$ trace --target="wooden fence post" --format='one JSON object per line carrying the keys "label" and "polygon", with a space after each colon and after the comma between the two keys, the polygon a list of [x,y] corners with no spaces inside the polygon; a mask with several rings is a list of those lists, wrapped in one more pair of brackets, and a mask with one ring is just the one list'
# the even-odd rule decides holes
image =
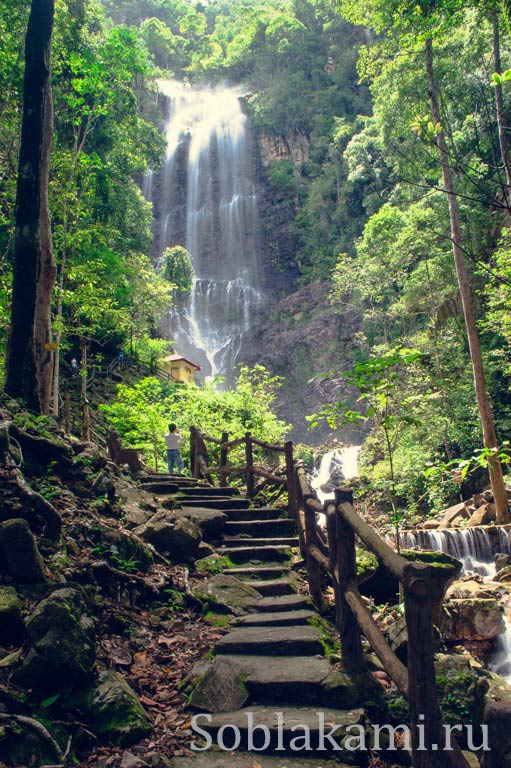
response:
{"label": "wooden fence post", "polygon": [[196,450],[197,446],[196,444],[197,432],[197,428],[194,426],[190,426],[190,470],[193,477],[198,477],[197,473],[196,458]]}
{"label": "wooden fence post", "polygon": [[253,466],[254,468],[253,459],[253,445],[250,431],[245,434],[246,472],[247,498],[253,498],[254,494],[254,475]]}
{"label": "wooden fence post", "polygon": [[433,612],[438,589],[430,566],[422,563],[408,563],[405,567],[403,574],[406,619],[408,638],[407,662],[409,682],[409,705],[411,728],[411,737],[414,768],[450,768],[456,764],[456,745],[452,745],[454,751],[444,751],[445,735],[436,690],[433,638]]}
{"label": "wooden fence post", "polygon": [[337,579],[339,586],[339,627],[344,668],[350,672],[363,670],[365,665],[361,640],[361,635],[358,623],[345,598],[344,590],[351,581],[357,583],[355,535],[351,527],[344,519],[339,509],[339,505],[346,502],[352,503],[352,493],[343,489],[336,489],[335,494],[336,516],[336,539],[337,543],[336,558]]}
{"label": "wooden fence post", "polygon": [[341,604],[339,590],[337,563],[337,531],[336,508],[331,502],[325,502],[325,510],[327,525],[327,533],[329,549],[330,567],[331,570],[335,604],[335,625],[340,632],[341,622],[340,614],[341,608]]}
{"label": "wooden fence post", "polygon": [[316,511],[307,504],[307,499],[305,499],[304,509],[305,517],[306,558],[306,566],[309,589],[310,594],[318,610],[322,608],[323,600],[321,587],[322,575],[322,570],[321,566],[316,559],[312,556],[311,547],[318,546],[316,531]]}
{"label": "wooden fence post", "polygon": [[220,449],[220,465],[219,478],[221,487],[227,487],[227,474],[221,468],[227,466],[228,462],[228,448],[225,444],[229,441],[229,434],[224,431],[221,438],[223,444]]}
{"label": "wooden fence post", "polygon": [[284,451],[286,468],[288,499],[288,513],[290,518],[294,520],[298,524],[297,516],[298,514],[297,487],[297,481],[294,463],[293,448],[293,441],[287,441],[284,445]]}

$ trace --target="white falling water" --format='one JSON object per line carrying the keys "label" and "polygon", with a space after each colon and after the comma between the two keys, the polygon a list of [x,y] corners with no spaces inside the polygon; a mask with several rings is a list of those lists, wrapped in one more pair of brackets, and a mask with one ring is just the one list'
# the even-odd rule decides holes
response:
{"label": "white falling water", "polygon": [[336,486],[339,486],[342,480],[348,480],[359,476],[358,464],[361,449],[361,445],[349,445],[342,448],[332,450],[322,455],[319,465],[312,475],[311,482],[311,487],[315,490],[320,501],[323,502],[329,498],[333,498],[333,492]]}
{"label": "white falling water", "polygon": [[253,147],[248,121],[235,90],[224,88],[196,88],[177,82],[159,81],[159,89],[168,98],[169,108],[166,129],[167,148],[166,165],[162,175],[158,241],[160,255],[168,246],[184,244],[192,256],[195,278],[186,304],[174,313],[171,332],[178,350],[203,366],[207,375],[229,374],[236,362],[243,336],[264,305],[259,272],[259,228]]}
{"label": "white falling water", "polygon": [[153,202],[153,189],[154,173],[152,169],[148,169],[143,181],[142,187],[142,191],[143,195],[148,202]]}
{"label": "white falling water", "polygon": [[[468,575],[478,574],[483,577],[484,581],[492,581],[496,572],[494,558],[497,553],[511,554],[511,548],[508,533],[500,527],[493,528],[491,534],[483,528],[474,527],[465,529],[425,530],[420,530],[413,532],[402,532],[402,542],[404,547],[446,552],[452,555],[462,562],[464,573]],[[502,676],[507,682],[511,683],[511,607],[508,602],[504,615],[505,633],[497,637],[497,648],[494,660],[490,666],[491,670]]]}

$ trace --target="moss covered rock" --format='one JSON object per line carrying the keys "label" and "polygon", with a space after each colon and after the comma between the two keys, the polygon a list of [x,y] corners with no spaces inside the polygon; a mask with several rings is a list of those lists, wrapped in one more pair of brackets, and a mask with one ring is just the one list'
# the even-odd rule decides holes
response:
{"label": "moss covered rock", "polygon": [[233,576],[225,574],[217,574],[209,579],[205,584],[201,584],[200,590],[196,593],[198,598],[210,606],[237,615],[242,615],[245,611],[253,608],[255,603],[262,598],[262,595],[247,582],[241,580]]}
{"label": "moss covered rock", "polygon": [[[446,654],[440,653],[435,656],[437,690],[444,722],[449,725],[466,724],[472,724],[474,728],[474,743],[478,743],[480,727],[483,721],[485,695],[488,689],[488,682],[486,673],[480,666],[474,663],[470,655]],[[394,686],[386,694],[388,710],[392,724],[408,723],[408,707],[406,702]],[[466,733],[460,733],[458,738],[462,747],[466,747]]]}
{"label": "moss covered rock", "polygon": [[0,526],[0,542],[1,558],[8,572],[17,583],[36,583],[45,582],[44,563],[39,551],[34,537],[26,520],[19,518],[4,521]]}
{"label": "moss covered rock", "polygon": [[136,743],[148,735],[152,729],[151,723],[136,694],[122,676],[116,672],[109,670],[101,673],[97,684],[90,693],[91,706],[97,734],[101,736],[109,743],[117,746],[126,747]]}
{"label": "moss covered rock", "polygon": [[379,562],[375,555],[368,551],[357,547],[356,555],[357,577],[359,586],[375,576],[379,567]]}
{"label": "moss covered rock", "polygon": [[24,630],[24,626],[21,609],[21,604],[17,592],[13,587],[3,586],[0,585],[0,635],[2,641],[13,642],[19,642],[23,636]]}
{"label": "moss covered rock", "polygon": [[32,644],[32,648],[26,658],[23,665],[15,674],[15,681],[21,686],[49,692],[60,691],[64,685],[71,688],[88,680],[91,676],[96,655],[94,626],[92,620],[87,614],[86,604],[82,595],[77,589],[66,588],[54,592],[47,598],[38,604],[26,624],[26,630]]}

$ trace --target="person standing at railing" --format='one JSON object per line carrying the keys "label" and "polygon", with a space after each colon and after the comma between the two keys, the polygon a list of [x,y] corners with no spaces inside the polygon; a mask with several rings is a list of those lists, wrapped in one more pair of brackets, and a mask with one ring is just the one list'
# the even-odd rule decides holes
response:
{"label": "person standing at railing", "polygon": [[173,424],[169,424],[169,433],[165,435],[165,439],[167,448],[167,454],[168,470],[170,474],[174,474],[174,469],[176,466],[179,474],[183,471],[183,462],[180,450],[180,445],[182,440],[182,436],[177,429],[177,425],[172,423]]}

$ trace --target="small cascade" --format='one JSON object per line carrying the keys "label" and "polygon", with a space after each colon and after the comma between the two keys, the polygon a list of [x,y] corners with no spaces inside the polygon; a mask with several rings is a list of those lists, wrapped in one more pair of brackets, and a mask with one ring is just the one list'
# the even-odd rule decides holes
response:
{"label": "small cascade", "polygon": [[462,562],[464,571],[467,575],[478,574],[491,581],[495,574],[494,556],[498,553],[511,554],[511,548],[507,532],[503,529],[496,526],[489,533],[488,529],[477,527],[462,529],[428,530],[405,531],[401,535],[402,547],[409,549],[415,549],[444,552],[452,555]]}
{"label": "small cascade", "polygon": [[333,490],[345,481],[359,476],[358,464],[361,447],[360,445],[349,445],[342,448],[334,449],[322,455],[318,466],[314,472],[311,481],[311,487],[315,490],[320,501],[323,502],[329,498],[333,498]]}
{"label": "small cascade", "polygon": [[208,377],[217,374],[229,375],[237,360],[243,337],[265,305],[260,276],[260,232],[256,186],[255,156],[249,122],[236,91],[228,88],[200,88],[177,82],[159,81],[160,92],[166,97],[168,108],[166,131],[167,150],[165,167],[160,173],[158,184],[156,240],[157,255],[161,256],[167,247],[183,244],[192,256],[195,278],[187,300],[173,310],[169,332],[180,352],[201,365]]}
{"label": "small cascade", "polygon": [[[481,575],[485,581],[492,581],[495,576],[496,570],[494,559],[497,553],[511,554],[511,549],[508,532],[500,527],[496,526],[490,528],[476,527],[461,529],[427,530],[406,531],[401,534],[403,548],[445,552],[452,555],[462,562],[465,575]],[[507,610],[504,616],[506,631],[497,637],[497,649],[490,669],[500,675],[506,682],[511,683],[511,606],[507,604]]]}
{"label": "small cascade", "polygon": [[154,176],[154,172],[149,168],[143,180],[142,187],[142,193],[145,199],[149,202],[153,202],[153,192]]}

